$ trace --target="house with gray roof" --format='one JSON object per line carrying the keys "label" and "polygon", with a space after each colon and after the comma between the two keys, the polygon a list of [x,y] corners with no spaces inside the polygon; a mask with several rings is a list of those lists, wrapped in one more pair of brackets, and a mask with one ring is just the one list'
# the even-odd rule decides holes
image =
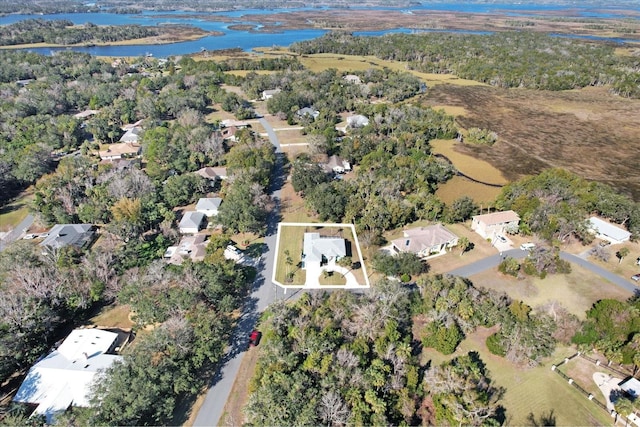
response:
{"label": "house with gray roof", "polygon": [[217,216],[219,208],[222,202],[222,199],[218,197],[212,198],[200,198],[196,205],[196,211],[202,213],[208,217]]}
{"label": "house with gray roof", "polygon": [[329,236],[322,236],[318,233],[304,233],[303,244],[303,250],[302,259],[304,263],[304,268],[308,268],[312,264],[319,267],[333,261],[336,261],[347,255],[346,242],[344,238]]}
{"label": "house with gray roof", "polygon": [[305,107],[300,109],[296,112],[296,116],[300,118],[304,118],[306,116],[313,118],[315,120],[320,114],[320,112],[310,107]]}
{"label": "house with gray roof", "polygon": [[40,246],[56,249],[68,246],[73,246],[79,249],[89,245],[95,234],[94,226],[90,224],[57,224],[48,232],[48,236],[40,243]]}
{"label": "house with gray roof", "polygon": [[195,234],[207,226],[207,217],[202,212],[189,211],[184,213],[183,217],[179,223],[179,227],[180,233],[185,234]]}

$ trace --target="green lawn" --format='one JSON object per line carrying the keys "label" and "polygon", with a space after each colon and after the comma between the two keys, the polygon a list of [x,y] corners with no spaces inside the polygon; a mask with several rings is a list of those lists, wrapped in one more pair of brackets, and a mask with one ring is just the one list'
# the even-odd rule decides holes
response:
{"label": "green lawn", "polygon": [[[286,277],[287,273],[294,273],[293,281],[289,284],[302,285],[306,282],[306,272],[300,268],[301,258],[303,247],[303,237],[307,227],[297,226],[282,226],[280,230],[279,243],[279,249],[276,255],[277,259],[275,276],[277,281],[283,284],[287,284]],[[293,263],[292,265],[287,265],[286,261],[286,257],[287,250]]]}
{"label": "green lawn", "polygon": [[28,206],[33,198],[32,194],[21,197],[10,203],[1,207],[0,210],[0,231],[8,231],[18,225],[28,214]]}

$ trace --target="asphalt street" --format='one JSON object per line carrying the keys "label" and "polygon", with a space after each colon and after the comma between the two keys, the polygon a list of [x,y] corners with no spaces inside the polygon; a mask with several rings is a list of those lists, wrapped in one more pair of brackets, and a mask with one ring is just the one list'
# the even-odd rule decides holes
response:
{"label": "asphalt street", "polygon": [[275,255],[277,225],[280,221],[280,192],[285,179],[283,166],[284,162],[284,155],[281,150],[278,139],[271,125],[264,119],[258,120],[266,130],[270,141],[276,148],[277,161],[272,176],[272,182],[270,190],[274,204],[274,208],[268,216],[265,241],[267,248],[257,265],[258,275],[253,285],[252,292],[244,307],[242,316],[236,328],[232,333],[231,345],[223,360],[219,369],[212,380],[204,402],[195,419],[194,426],[211,426],[229,424],[221,418],[225,404],[228,398],[248,345],[250,332],[254,329],[260,314],[277,299],[290,298],[292,294],[286,295],[271,281]]}

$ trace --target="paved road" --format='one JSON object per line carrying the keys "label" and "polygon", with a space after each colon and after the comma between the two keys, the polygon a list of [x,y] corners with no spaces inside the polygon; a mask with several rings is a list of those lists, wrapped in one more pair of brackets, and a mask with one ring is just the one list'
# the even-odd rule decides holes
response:
{"label": "paved road", "polygon": [[[608,281],[624,289],[634,293],[640,291],[633,283],[594,264],[578,256],[564,252],[560,252],[560,258],[580,266],[586,269]],[[468,277],[491,268],[497,267],[501,261],[501,255],[498,254],[479,260],[475,262],[450,271],[447,274],[465,277]],[[508,256],[519,259],[526,257],[528,252],[517,249],[512,249],[502,253],[503,257]]]}
{"label": "paved road", "polygon": [[[232,333],[231,345],[221,364],[220,368],[212,380],[204,402],[195,419],[194,426],[205,426],[224,425],[229,424],[221,418],[225,404],[232,388],[248,344],[248,337],[251,331],[255,326],[259,316],[276,298],[281,299],[285,297],[282,290],[271,283],[275,252],[277,225],[280,220],[280,191],[285,179],[283,167],[284,155],[280,149],[279,142],[273,129],[265,119],[259,119],[260,122],[266,130],[271,142],[276,148],[277,162],[272,175],[272,182],[270,190],[276,208],[268,215],[265,241],[268,250],[263,254],[257,267],[259,273],[254,284],[252,292],[244,307],[243,314],[236,329]],[[291,299],[291,293],[285,296]]]}
{"label": "paved road", "polygon": [[0,252],[4,250],[5,248],[16,240],[20,238],[32,224],[34,220],[34,215],[28,214],[22,222],[0,240]]}

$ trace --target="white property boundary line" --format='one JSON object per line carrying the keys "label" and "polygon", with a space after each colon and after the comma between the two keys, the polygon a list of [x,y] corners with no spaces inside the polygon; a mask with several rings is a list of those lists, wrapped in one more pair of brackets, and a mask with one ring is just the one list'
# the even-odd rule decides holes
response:
{"label": "white property boundary line", "polygon": [[[352,224],[340,223],[294,223],[282,222],[278,224],[276,243],[276,255],[274,259],[274,263],[271,282],[285,289],[357,289],[365,289],[370,288],[370,283],[361,249],[354,225]],[[314,227],[337,228],[346,228],[350,229],[354,238],[356,248],[364,277],[365,284],[357,287],[348,287],[345,285],[321,285],[318,287],[312,287],[304,285],[284,285],[276,280],[276,274],[278,262],[281,234],[281,229],[283,226],[290,227]]]}

